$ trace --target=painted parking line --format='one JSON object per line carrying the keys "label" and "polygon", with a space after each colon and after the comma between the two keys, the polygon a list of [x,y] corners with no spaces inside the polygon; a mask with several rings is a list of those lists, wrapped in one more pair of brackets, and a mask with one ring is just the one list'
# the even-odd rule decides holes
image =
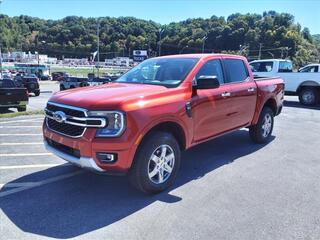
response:
{"label": "painted parking line", "polygon": [[[2,192],[0,192],[0,198],[3,197],[16,193],[20,192],[37,187],[45,185],[51,183],[66,179],[83,173],[85,172],[83,170],[79,170],[81,171],[78,171],[50,178],[47,179],[42,181],[36,182],[32,184],[16,188]],[[2,184],[0,186],[2,185],[2,188],[6,188],[6,184]]]}
{"label": "painted parking line", "polygon": [[0,154],[0,157],[13,157],[28,156],[50,156],[54,154],[50,153],[46,152],[47,153],[21,153],[5,154]]}
{"label": "painted parking line", "polygon": [[0,134],[0,136],[38,136],[42,135],[42,133],[36,134],[38,133],[27,134],[13,133],[9,134]]}
{"label": "painted parking line", "polygon": [[42,142],[26,142],[22,143],[0,143],[0,146],[7,146],[22,145],[41,145],[44,143]]}
{"label": "painted parking line", "polygon": [[64,164],[38,164],[22,165],[14,165],[4,166],[0,166],[0,170],[19,169],[23,169],[36,168],[44,168],[59,167],[69,166],[72,164],[66,163]]}
{"label": "painted parking line", "polygon": [[31,119],[16,120],[12,121],[0,121],[0,124],[14,123],[21,122],[42,122],[44,118],[33,118]]}
{"label": "painted parking line", "polygon": [[30,128],[40,128],[43,126],[41,125],[37,126],[0,126],[0,129],[9,128],[27,128],[25,127]]}

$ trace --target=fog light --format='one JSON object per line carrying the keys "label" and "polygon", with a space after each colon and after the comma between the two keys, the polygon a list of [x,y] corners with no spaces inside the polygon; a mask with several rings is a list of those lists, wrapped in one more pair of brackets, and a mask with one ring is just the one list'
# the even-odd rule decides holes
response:
{"label": "fog light", "polygon": [[98,159],[101,163],[114,163],[117,159],[117,154],[113,153],[104,153],[98,152],[96,155]]}

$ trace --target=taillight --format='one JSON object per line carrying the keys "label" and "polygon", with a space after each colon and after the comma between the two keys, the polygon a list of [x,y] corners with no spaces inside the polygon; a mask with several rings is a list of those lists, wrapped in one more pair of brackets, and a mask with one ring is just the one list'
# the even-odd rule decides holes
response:
{"label": "taillight", "polygon": [[28,90],[25,88],[25,95],[28,96],[29,94]]}

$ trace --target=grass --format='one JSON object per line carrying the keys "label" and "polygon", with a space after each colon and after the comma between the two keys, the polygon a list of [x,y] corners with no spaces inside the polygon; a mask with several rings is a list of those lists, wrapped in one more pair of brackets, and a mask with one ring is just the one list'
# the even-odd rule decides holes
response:
{"label": "grass", "polygon": [[37,115],[41,114],[42,116],[44,113],[44,111],[42,110],[35,110],[37,111],[32,111],[20,112],[4,113],[0,113],[0,118],[11,118],[21,116]]}

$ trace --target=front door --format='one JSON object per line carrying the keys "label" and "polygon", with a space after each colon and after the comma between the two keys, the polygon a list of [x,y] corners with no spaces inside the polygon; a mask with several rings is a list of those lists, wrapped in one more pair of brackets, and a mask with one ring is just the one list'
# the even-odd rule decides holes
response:
{"label": "front door", "polygon": [[230,95],[229,86],[224,84],[224,79],[225,79],[220,59],[215,59],[214,60],[210,60],[204,64],[197,74],[196,79],[201,76],[217,76],[218,79],[221,85],[219,88],[211,89],[198,89],[196,93],[193,97],[191,101],[192,110],[194,127],[194,142],[204,140],[213,136],[224,132],[230,129],[230,124],[231,124],[229,115],[230,113],[229,109],[230,103]]}

